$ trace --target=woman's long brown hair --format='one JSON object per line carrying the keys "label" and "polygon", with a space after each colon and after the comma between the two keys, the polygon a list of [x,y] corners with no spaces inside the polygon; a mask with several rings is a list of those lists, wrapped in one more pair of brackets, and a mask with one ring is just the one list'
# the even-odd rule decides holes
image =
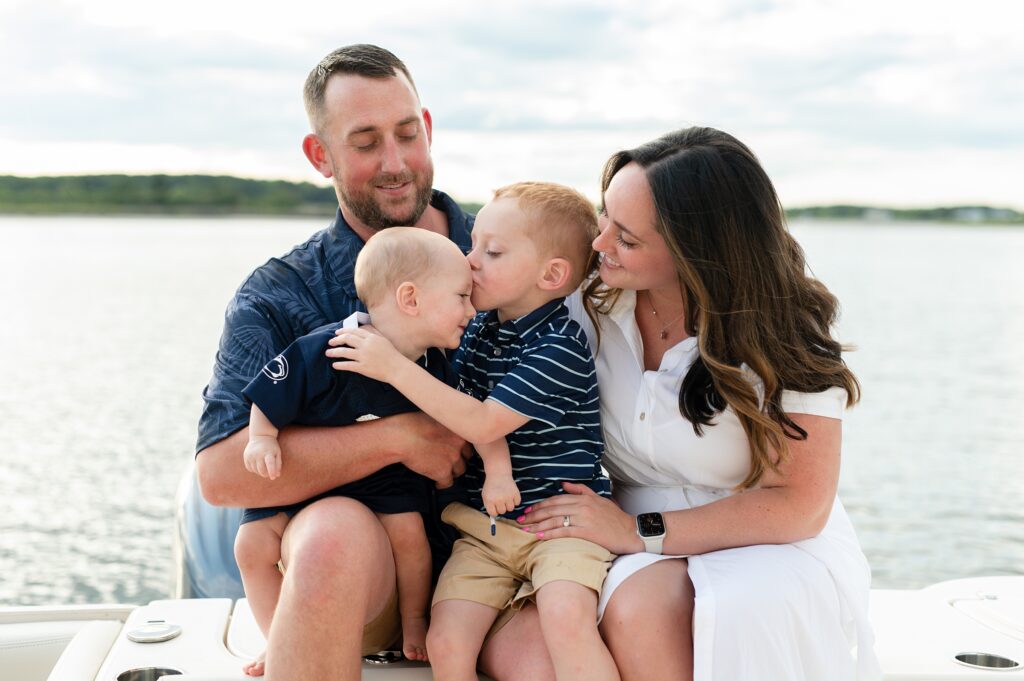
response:
{"label": "woman's long brown hair", "polygon": [[[656,227],[673,255],[686,308],[687,333],[697,337],[699,356],[684,378],[679,395],[679,410],[699,435],[727,405],[735,411],[749,439],[752,456],[751,471],[739,488],[755,487],[767,469],[775,471],[788,455],[788,439],[806,440],[807,434],[781,410],[781,391],[820,392],[836,385],[848,391],[848,407],[860,400],[860,384],[842,359],[842,345],[830,334],[838,313],[838,301],[822,283],[808,274],[803,250],[786,229],[784,214],[773,185],[751,151],[734,137],[715,129],[696,127],[672,132],[642,146],[615,154],[604,167],[602,195],[617,171],[633,161],[643,168],[652,192],[658,221]],[[622,291],[604,286],[596,277],[585,290],[584,301],[596,327],[596,314],[609,312]],[[763,384],[763,401],[743,368],[744,363]]]}

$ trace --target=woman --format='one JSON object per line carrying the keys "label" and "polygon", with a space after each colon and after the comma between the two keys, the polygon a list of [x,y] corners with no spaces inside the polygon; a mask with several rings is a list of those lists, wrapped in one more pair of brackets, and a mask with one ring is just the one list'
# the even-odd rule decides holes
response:
{"label": "woman", "polygon": [[601,234],[593,244],[601,259],[599,274],[577,303],[576,317],[593,319],[589,329],[596,356],[606,448],[604,464],[613,480],[616,504],[567,483],[569,493],[537,504],[522,525],[546,539],[570,535],[593,541],[620,555],[603,587],[601,628],[624,679],[864,680],[880,678],[866,615],[870,573],[844,509],[836,497],[843,410],[859,399],[859,384],[841,358],[841,345],[830,335],[838,303],[822,284],[807,275],[802,250],[786,229],[774,187],[749,149],[730,135],[709,128],[689,128],[611,157],[604,171]]}

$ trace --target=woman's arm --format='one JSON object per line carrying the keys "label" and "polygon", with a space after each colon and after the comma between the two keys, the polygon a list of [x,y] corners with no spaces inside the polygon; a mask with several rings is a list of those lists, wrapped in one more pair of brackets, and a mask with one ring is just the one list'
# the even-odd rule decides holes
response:
{"label": "woman's arm", "polygon": [[[838,419],[802,414],[789,414],[790,418],[808,433],[805,441],[789,440],[790,456],[777,473],[766,471],[760,486],[696,508],[663,513],[667,531],[662,550],[667,554],[701,554],[716,550],[749,545],[789,543],[818,535],[828,519],[838,484],[842,422]],[[545,539],[570,536],[591,540],[617,554],[640,552],[645,547],[636,533],[634,517],[624,512],[613,502],[598,496],[582,485],[564,483],[570,494],[557,496],[533,506],[520,522]],[[562,518],[570,515],[572,525],[562,528]]]}

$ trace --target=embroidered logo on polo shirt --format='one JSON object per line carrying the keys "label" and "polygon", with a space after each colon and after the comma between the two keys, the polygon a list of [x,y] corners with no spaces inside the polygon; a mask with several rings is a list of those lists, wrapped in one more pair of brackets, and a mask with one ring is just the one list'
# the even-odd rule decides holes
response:
{"label": "embroidered logo on polo shirt", "polygon": [[286,358],[282,355],[278,355],[263,367],[262,372],[266,377],[272,380],[275,384],[287,378],[289,373],[289,366]]}

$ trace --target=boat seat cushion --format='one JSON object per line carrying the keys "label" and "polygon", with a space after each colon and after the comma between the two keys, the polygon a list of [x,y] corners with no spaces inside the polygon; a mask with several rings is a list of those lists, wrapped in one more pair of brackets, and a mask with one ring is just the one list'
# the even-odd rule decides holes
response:
{"label": "boat seat cushion", "polygon": [[8,623],[0,624],[0,658],[4,661],[3,678],[16,679],[20,681],[45,681],[64,649],[78,632],[87,623],[83,621],[62,621]]}
{"label": "boat seat cushion", "polygon": [[105,658],[121,632],[123,623],[119,621],[88,621],[77,633],[64,650],[46,681],[92,681],[96,676]]}
{"label": "boat seat cushion", "polygon": [[255,621],[247,599],[240,599],[236,601],[227,633],[226,646],[229,652],[243,659],[250,659],[254,658],[265,650],[266,644],[265,640]]}

